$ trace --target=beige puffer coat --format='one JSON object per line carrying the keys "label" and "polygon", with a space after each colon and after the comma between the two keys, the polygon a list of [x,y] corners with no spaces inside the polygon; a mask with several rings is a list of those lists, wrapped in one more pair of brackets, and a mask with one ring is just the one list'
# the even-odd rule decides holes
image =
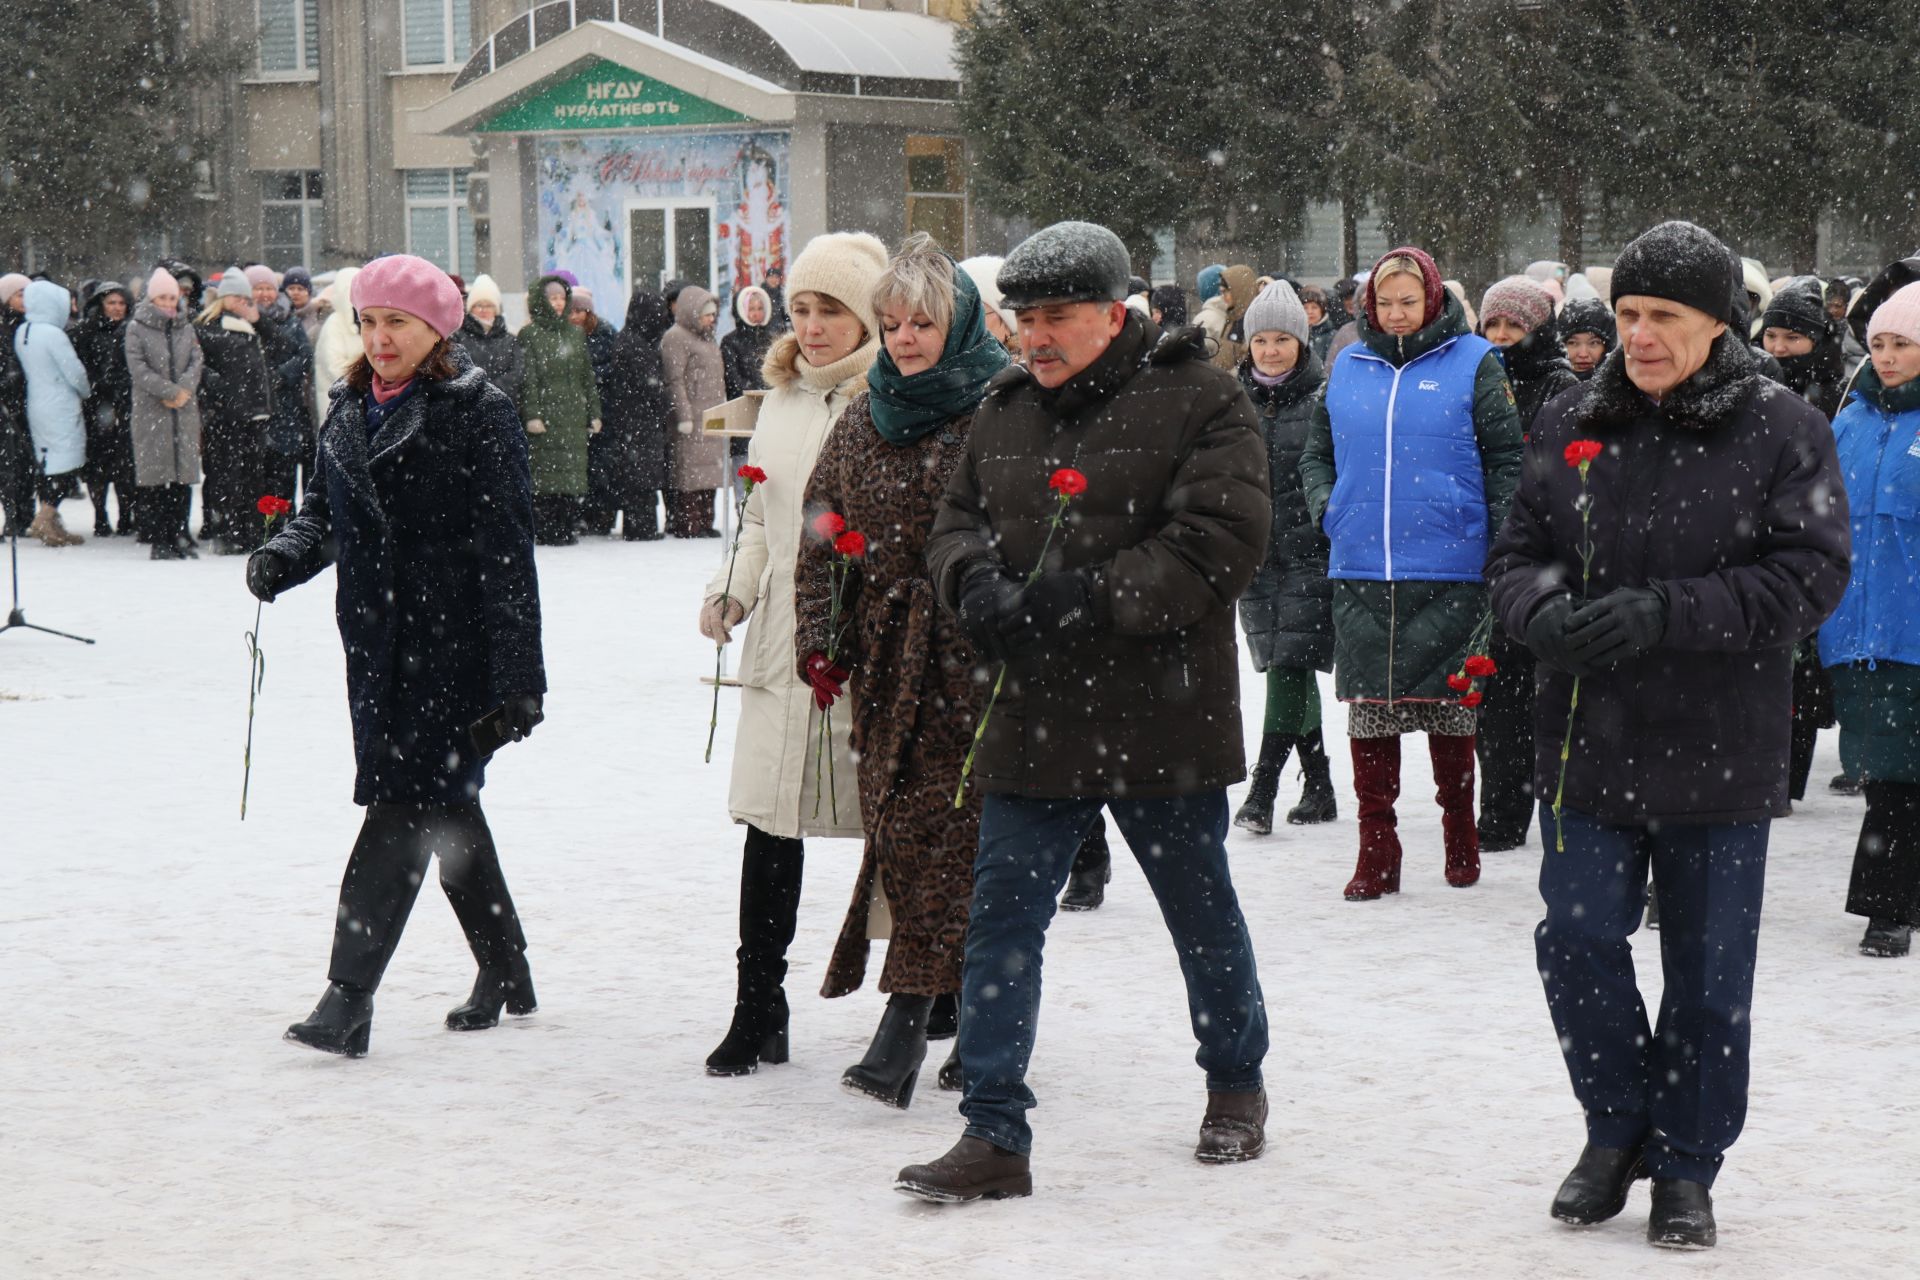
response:
{"label": "beige puffer coat", "polygon": [[738,558],[729,589],[724,563],[708,586],[707,602],[728,593],[747,610],[746,632],[739,656],[740,712],[729,799],[731,817],[775,836],[862,837],[855,763],[849,747],[850,710],[841,703],[832,718],[832,800],[817,789],[815,764],[821,725],[810,688],[795,671],[795,568],[809,513],[802,498],[829,431],[853,397],[865,389],[865,375],[879,348],[873,340],[836,364],[815,368],[800,361],[798,342],[789,332],[774,343],[762,368],[770,391],[760,408],[747,459],[768,474],[747,501]]}

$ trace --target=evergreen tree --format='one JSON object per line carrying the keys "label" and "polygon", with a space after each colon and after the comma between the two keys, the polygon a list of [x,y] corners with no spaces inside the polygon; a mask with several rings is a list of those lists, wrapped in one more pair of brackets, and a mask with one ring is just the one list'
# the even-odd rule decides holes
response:
{"label": "evergreen tree", "polygon": [[18,263],[26,240],[75,256],[124,252],[141,230],[163,226],[192,199],[196,157],[204,152],[186,126],[192,91],[237,67],[237,52],[228,46],[203,44],[187,49],[180,0],[3,0],[0,4],[0,65],[8,68],[8,90],[0,96],[0,258]]}

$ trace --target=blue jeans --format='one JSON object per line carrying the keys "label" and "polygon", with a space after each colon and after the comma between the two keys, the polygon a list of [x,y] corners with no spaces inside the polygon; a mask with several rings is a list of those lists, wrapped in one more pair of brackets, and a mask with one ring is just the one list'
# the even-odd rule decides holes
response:
{"label": "blue jeans", "polygon": [[1037,1104],[1025,1081],[1036,1032],[1045,933],[1078,849],[1103,807],[1112,813],[1148,881],[1179,954],[1200,1063],[1211,1091],[1254,1091],[1262,1086],[1260,1066],[1268,1047],[1267,1020],[1248,931],[1233,889],[1224,848],[1230,814],[1224,789],[1162,799],[1038,799],[992,794],[985,797],[966,945],[958,1045],[963,1073],[966,1134],[1025,1155],[1032,1147],[1025,1113]]}
{"label": "blue jeans", "polygon": [[[1683,1179],[1709,1186],[1744,1124],[1747,1105],[1752,994],[1770,823],[1761,822],[1641,827],[1608,824],[1567,810],[1564,854],[1553,850],[1551,805],[1542,803],[1540,818],[1545,851],[1539,882],[1548,913],[1536,931],[1537,964],[1576,1096],[1585,1110],[1589,1142],[1612,1148],[1628,1148],[1645,1139],[1648,1171],[1656,1179]],[[1649,863],[1661,906],[1660,948],[1665,984],[1657,1026],[1650,1028],[1635,976],[1629,939],[1643,918]]]}

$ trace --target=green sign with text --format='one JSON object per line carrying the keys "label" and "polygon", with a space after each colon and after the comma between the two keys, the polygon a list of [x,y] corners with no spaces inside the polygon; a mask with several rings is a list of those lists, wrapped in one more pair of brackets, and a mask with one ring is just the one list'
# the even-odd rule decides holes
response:
{"label": "green sign with text", "polygon": [[483,132],[522,132],[564,130],[618,129],[624,130],[747,122],[749,117],[603,59],[597,59],[582,71],[499,113],[478,128]]}

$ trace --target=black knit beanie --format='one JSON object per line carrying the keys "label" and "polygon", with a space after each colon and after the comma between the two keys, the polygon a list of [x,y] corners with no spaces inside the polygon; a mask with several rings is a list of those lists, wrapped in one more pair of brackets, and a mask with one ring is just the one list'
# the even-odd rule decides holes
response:
{"label": "black knit beanie", "polygon": [[1825,309],[1825,291],[1821,281],[1816,277],[1809,275],[1793,278],[1774,295],[1763,316],[1763,327],[1789,329],[1818,341],[1831,333],[1834,322]]}
{"label": "black knit beanie", "polygon": [[1616,262],[1611,281],[1611,301],[1616,305],[1622,296],[1639,295],[1662,298],[1695,308],[1725,323],[1733,322],[1733,294],[1742,287],[1742,270],[1727,246],[1705,229],[1686,221],[1665,222],[1641,234],[1624,248]]}

